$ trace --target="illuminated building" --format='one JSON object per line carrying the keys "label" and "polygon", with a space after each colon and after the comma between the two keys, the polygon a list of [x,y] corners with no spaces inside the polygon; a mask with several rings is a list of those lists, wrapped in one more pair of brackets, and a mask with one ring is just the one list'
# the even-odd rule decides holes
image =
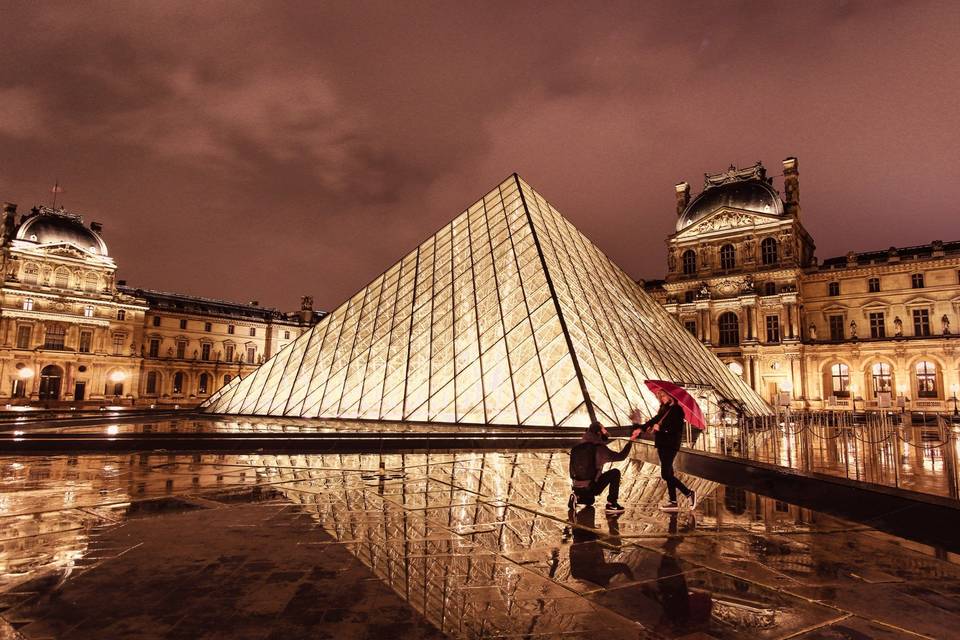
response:
{"label": "illuminated building", "polygon": [[479,424],[584,426],[595,418],[607,424],[626,424],[631,407],[653,413],[659,404],[643,384],[646,379],[669,379],[689,385],[714,406],[720,398],[731,399],[749,413],[767,413],[768,406],[681,326],[542,197],[514,174],[399,261],[315,326],[251,374],[224,387],[202,406],[212,413]]}
{"label": "illuminated building", "polygon": [[934,242],[927,245],[858,253],[817,261],[814,241],[801,222],[797,158],[783,160],[783,197],[775,189],[762,164],[705,176],[703,191],[691,200],[689,183],[677,184],[677,231],[667,238],[668,268],[665,280],[647,282],[645,286],[683,325],[768,401],[803,408],[852,408],[855,397],[858,410],[899,406],[919,410],[951,410],[960,380],[956,336],[960,305],[960,242]]}
{"label": "illuminated building", "polygon": [[290,342],[323,315],[312,312],[312,299],[304,298],[301,312],[285,313],[262,307],[132,288],[115,279],[117,265],[110,255],[98,222],[85,226],[80,216],[60,209],[36,208],[17,219],[16,205],[4,204],[0,256],[4,278],[0,302],[0,402],[80,405],[84,403],[197,404],[234,376],[243,375]]}

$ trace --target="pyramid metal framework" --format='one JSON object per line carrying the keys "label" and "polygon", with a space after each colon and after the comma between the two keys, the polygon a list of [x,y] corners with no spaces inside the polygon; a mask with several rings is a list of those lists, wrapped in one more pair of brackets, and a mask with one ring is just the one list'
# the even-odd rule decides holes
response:
{"label": "pyramid metal framework", "polygon": [[716,397],[734,400],[749,414],[769,414],[769,406],[518,175],[514,174],[253,372],[224,386],[200,407],[209,413],[478,424],[585,426],[595,419],[607,424],[629,424],[627,416],[632,406],[654,413],[658,405],[643,380],[664,379],[711,390]]}

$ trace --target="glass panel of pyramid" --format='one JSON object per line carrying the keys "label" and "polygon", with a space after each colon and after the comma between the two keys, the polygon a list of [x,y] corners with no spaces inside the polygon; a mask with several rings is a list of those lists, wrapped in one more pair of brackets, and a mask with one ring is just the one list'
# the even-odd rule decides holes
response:
{"label": "glass panel of pyramid", "polygon": [[648,379],[669,380],[737,403],[750,414],[769,413],[768,406],[527,183],[514,174],[253,372],[224,386],[201,407],[211,413],[451,423],[585,427],[594,418],[606,424],[629,424],[630,409],[637,406],[650,415],[658,404],[643,382]]}

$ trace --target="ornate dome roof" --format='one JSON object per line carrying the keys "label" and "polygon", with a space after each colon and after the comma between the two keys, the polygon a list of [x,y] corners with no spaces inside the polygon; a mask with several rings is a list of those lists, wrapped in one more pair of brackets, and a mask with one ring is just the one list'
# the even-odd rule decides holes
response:
{"label": "ornate dome roof", "polygon": [[777,192],[766,178],[764,168],[759,163],[755,166],[741,171],[731,167],[729,171],[718,174],[705,176],[705,189],[690,202],[677,222],[677,231],[681,231],[723,207],[775,215],[783,215],[783,204]]}
{"label": "ornate dome roof", "polygon": [[102,256],[107,256],[108,252],[106,244],[97,232],[83,225],[82,218],[77,215],[47,208],[41,208],[38,213],[22,222],[17,232],[16,239],[44,245],[48,244],[69,243],[83,250]]}

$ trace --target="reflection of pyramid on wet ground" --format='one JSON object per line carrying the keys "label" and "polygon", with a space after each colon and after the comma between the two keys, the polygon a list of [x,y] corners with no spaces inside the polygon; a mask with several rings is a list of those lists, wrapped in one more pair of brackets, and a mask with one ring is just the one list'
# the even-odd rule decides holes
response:
{"label": "reflection of pyramid on wet ground", "polygon": [[741,402],[750,413],[768,413],[765,403],[524,181],[514,174],[317,324],[246,377],[230,382],[202,406],[211,413],[487,424],[585,426],[593,417],[609,424],[624,424],[631,406],[654,411],[655,401],[642,382],[646,379],[664,379],[711,387],[718,396]]}

